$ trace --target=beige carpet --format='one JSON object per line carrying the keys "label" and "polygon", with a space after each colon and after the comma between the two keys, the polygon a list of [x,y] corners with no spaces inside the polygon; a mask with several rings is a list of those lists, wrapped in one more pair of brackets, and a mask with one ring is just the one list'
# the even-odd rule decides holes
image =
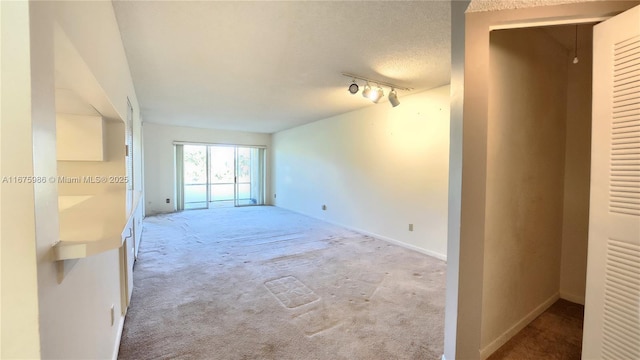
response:
{"label": "beige carpet", "polygon": [[125,322],[119,355],[122,359],[440,359],[443,349],[445,262],[333,225],[275,207],[248,207],[190,211],[146,218],[139,258],[135,265],[133,298]]}

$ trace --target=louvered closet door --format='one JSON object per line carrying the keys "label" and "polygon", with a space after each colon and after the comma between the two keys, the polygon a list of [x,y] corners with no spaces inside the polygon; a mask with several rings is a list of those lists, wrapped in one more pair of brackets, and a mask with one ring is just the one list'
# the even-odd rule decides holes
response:
{"label": "louvered closet door", "polygon": [[640,359],[640,5],[594,27],[592,167],[587,283],[583,348],[583,359]]}

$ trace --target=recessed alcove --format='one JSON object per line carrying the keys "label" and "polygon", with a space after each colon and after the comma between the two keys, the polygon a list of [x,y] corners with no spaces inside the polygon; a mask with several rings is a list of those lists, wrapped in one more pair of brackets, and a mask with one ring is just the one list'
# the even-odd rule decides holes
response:
{"label": "recessed alcove", "polygon": [[57,174],[59,221],[59,241],[54,247],[55,260],[63,260],[81,258],[122,247],[123,241],[122,234],[127,222],[126,194],[127,190],[126,175],[125,124],[91,71],[61,28],[56,25],[55,34],[55,74]]}

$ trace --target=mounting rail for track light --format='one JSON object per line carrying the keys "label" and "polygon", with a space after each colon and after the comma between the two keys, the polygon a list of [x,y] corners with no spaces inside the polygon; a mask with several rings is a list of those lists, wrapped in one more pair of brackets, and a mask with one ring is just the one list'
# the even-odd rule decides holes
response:
{"label": "mounting rail for track light", "polygon": [[413,88],[404,87],[395,85],[394,84],[365,77],[349,73],[342,73],[343,76],[348,77],[352,79],[356,79],[375,84],[398,90],[409,91],[413,90]]}

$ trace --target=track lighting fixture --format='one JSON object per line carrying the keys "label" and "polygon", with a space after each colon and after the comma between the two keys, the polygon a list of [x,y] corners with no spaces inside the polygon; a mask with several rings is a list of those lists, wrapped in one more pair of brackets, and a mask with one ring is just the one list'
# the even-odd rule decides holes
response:
{"label": "track lighting fixture", "polygon": [[400,103],[398,99],[396,91],[392,87],[392,89],[388,96],[389,102],[391,103],[392,107],[395,107],[399,105]]}
{"label": "track lighting fixture", "polygon": [[[359,87],[356,82],[356,79],[361,80],[366,82],[362,92],[362,96],[370,100],[374,103],[377,103],[384,95],[384,91],[381,86],[384,86],[390,88],[390,92],[388,98],[390,103],[394,108],[400,104],[396,90],[412,91],[412,89],[397,86],[389,83],[378,81],[355,75],[347,73],[343,73],[342,75],[352,78],[352,82],[349,87],[349,93],[354,94],[358,93]],[[377,84],[377,89],[374,89],[370,86],[369,82]]]}
{"label": "track lighting fixture", "polygon": [[370,95],[372,91],[370,86],[368,82],[367,82],[362,92],[363,97],[368,98],[370,98]]}
{"label": "track lighting fixture", "polygon": [[377,89],[372,91],[369,95],[369,99],[374,103],[376,103],[384,96],[384,92],[382,88],[379,85]]}
{"label": "track lighting fixture", "polygon": [[351,85],[349,87],[349,91],[351,94],[355,94],[359,91],[359,87],[355,81],[355,79],[353,79],[353,81]]}

